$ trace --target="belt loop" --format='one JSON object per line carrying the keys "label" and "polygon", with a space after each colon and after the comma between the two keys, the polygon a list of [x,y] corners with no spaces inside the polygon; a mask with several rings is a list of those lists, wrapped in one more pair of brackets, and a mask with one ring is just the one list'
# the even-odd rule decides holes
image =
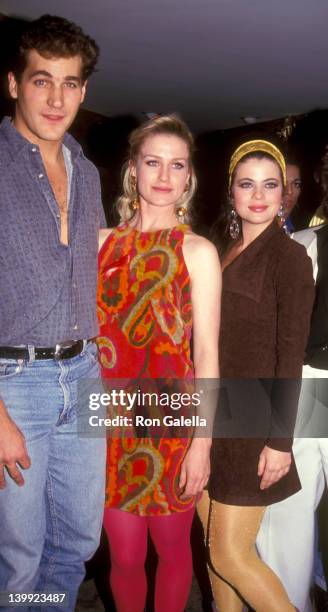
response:
{"label": "belt loop", "polygon": [[34,345],[28,345],[29,358],[29,362],[32,363],[35,361],[35,349]]}
{"label": "belt loop", "polygon": [[83,345],[82,354],[84,354],[85,353],[88,342],[87,339],[83,339]]}

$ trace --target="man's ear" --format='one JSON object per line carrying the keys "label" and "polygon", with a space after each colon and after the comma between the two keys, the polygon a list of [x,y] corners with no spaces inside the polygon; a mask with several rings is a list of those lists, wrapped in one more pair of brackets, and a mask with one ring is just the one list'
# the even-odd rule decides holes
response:
{"label": "man's ear", "polygon": [[86,93],[87,87],[88,80],[87,82],[87,80],[82,84],[81,93],[81,98],[80,103],[82,103],[84,101]]}
{"label": "man's ear", "polygon": [[18,97],[18,86],[16,78],[13,72],[9,72],[8,75],[8,87],[10,95],[13,99],[17,99]]}

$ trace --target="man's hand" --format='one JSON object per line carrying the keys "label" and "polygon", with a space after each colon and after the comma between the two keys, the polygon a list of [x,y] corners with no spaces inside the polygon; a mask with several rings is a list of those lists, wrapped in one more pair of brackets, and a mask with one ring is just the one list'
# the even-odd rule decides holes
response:
{"label": "man's hand", "polygon": [[21,472],[17,466],[17,463],[21,468],[26,469],[30,467],[31,463],[25,443],[25,438],[20,430],[8,415],[1,400],[0,403],[0,485],[0,489],[4,488],[6,484],[5,479],[5,467],[8,473],[18,486],[24,485],[24,479]]}
{"label": "man's hand", "polygon": [[183,500],[202,492],[208,480],[210,472],[210,455],[211,439],[199,438],[194,438],[186,454],[182,464],[179,482],[179,487],[182,491],[180,498]]}
{"label": "man's hand", "polygon": [[291,463],[291,452],[284,452],[272,449],[266,445],[260,454],[258,466],[258,476],[262,476],[260,484],[260,489],[263,490],[268,488],[273,484],[278,481],[289,472]]}

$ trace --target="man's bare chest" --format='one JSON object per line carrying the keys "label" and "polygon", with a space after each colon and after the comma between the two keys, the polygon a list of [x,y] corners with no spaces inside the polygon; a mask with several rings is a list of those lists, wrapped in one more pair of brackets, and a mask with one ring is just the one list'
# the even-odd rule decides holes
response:
{"label": "man's bare chest", "polygon": [[68,202],[68,183],[67,178],[66,171],[54,172],[48,172],[48,178],[53,192],[55,197],[56,201],[61,213],[67,214]]}
{"label": "man's bare chest", "polygon": [[63,164],[54,168],[50,167],[47,167],[47,175],[59,210],[60,218],[60,239],[63,244],[68,244],[68,182],[65,164]]}

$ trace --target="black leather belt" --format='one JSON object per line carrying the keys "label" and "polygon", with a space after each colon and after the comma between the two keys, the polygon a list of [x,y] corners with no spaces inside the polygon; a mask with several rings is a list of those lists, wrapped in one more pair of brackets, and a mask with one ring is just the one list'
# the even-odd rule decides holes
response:
{"label": "black leather belt", "polygon": [[[79,340],[77,341],[70,341],[59,343],[54,347],[35,347],[34,350],[36,360],[49,359],[62,360],[71,358],[77,356],[82,352],[84,345],[84,340]],[[22,359],[29,360],[30,357],[28,347],[22,347],[0,346],[0,358],[9,359]],[[94,341],[90,339],[86,342],[88,343]]]}

